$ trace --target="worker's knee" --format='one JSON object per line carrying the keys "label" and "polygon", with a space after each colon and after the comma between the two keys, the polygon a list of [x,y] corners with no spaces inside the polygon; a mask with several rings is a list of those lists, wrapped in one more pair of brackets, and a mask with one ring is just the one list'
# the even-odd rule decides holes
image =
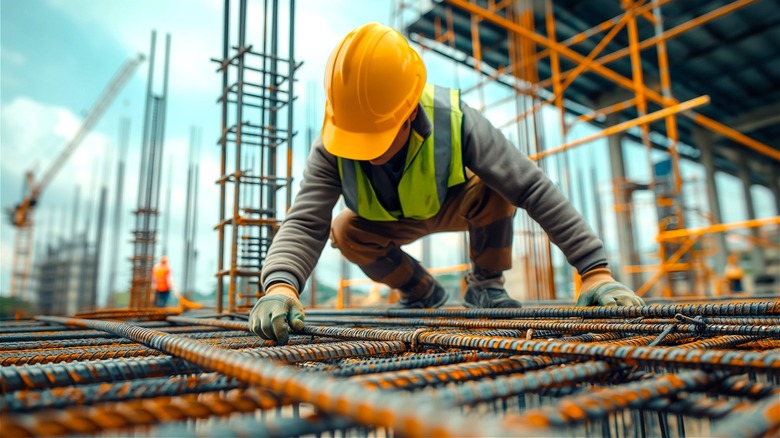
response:
{"label": "worker's knee", "polygon": [[347,247],[348,243],[354,240],[357,229],[356,224],[360,219],[355,213],[350,210],[345,210],[332,221],[330,236],[333,248],[334,247],[342,249]]}

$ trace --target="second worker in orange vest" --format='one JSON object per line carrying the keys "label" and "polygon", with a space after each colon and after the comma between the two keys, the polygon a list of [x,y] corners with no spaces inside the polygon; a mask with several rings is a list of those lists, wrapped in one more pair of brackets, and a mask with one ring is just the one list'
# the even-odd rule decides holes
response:
{"label": "second worker in orange vest", "polygon": [[152,278],[156,293],[155,296],[155,307],[166,307],[168,299],[170,294],[171,282],[170,278],[171,272],[168,262],[167,256],[161,256],[159,263],[155,264],[152,271]]}

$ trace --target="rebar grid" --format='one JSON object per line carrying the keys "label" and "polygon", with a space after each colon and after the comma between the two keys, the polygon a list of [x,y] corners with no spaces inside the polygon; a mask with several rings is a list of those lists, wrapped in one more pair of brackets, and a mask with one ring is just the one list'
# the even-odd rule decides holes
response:
{"label": "rebar grid", "polygon": [[[354,310],[342,312],[310,311],[304,332],[291,335],[290,345],[280,346],[250,334],[247,321],[171,315],[166,322],[129,323],[39,316],[36,321],[3,322],[3,328],[19,328],[0,342],[0,418],[5,436],[55,436],[128,433],[153,436],[239,436],[249,431],[302,435],[341,431],[348,436],[530,436],[571,434],[589,436],[769,436],[780,428],[777,399],[780,394],[780,352],[775,349],[778,336],[771,317],[780,307],[778,302],[625,308],[549,308],[469,310]],[[17,335],[42,336],[42,341],[18,340]],[[58,337],[80,333],[82,337]]]}

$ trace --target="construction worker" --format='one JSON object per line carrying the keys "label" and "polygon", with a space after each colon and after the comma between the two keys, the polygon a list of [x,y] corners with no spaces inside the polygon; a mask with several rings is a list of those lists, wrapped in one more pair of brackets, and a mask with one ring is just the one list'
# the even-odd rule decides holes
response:
{"label": "construction worker", "polygon": [[172,283],[171,278],[171,271],[168,262],[167,256],[161,256],[158,263],[153,266],[152,277],[156,292],[155,297],[155,307],[166,308]]}
{"label": "construction worker", "polygon": [[[466,279],[465,306],[481,308],[520,307],[520,303],[507,296],[502,272],[510,268],[515,207],[524,208],[544,229],[582,276],[582,292],[576,305],[644,305],[642,300],[612,277],[601,241],[556,187],[533,162],[519,152],[481,113],[462,102],[458,91],[426,84],[426,69],[419,55],[399,32],[379,23],[368,23],[350,32],[331,53],[325,73],[326,113],[321,133],[312,145],[300,190],[265,259],[261,279],[265,294],[250,311],[249,328],[258,335],[285,345],[290,331],[303,329],[304,313],[298,294],[316,263],[328,237],[349,261],[359,266],[369,278],[400,290],[399,306],[412,309],[440,307],[447,299],[447,291],[415,260],[400,247],[434,232],[469,231],[471,270]],[[348,208],[331,223],[332,209],[342,194]]]}

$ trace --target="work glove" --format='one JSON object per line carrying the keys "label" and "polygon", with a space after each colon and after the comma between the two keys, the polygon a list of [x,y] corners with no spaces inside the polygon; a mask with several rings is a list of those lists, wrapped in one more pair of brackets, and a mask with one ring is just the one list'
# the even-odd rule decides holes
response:
{"label": "work glove", "polygon": [[265,339],[276,341],[278,345],[285,345],[289,340],[290,328],[294,331],[301,331],[304,326],[304,311],[295,288],[285,283],[277,283],[270,286],[266,291],[266,295],[259,299],[250,313],[249,318],[249,327],[251,332]]}
{"label": "work glove", "polygon": [[624,285],[618,282],[613,278],[610,270],[605,267],[597,267],[586,272],[582,277],[581,293],[577,299],[576,306],[645,306],[644,301],[632,291]]}

